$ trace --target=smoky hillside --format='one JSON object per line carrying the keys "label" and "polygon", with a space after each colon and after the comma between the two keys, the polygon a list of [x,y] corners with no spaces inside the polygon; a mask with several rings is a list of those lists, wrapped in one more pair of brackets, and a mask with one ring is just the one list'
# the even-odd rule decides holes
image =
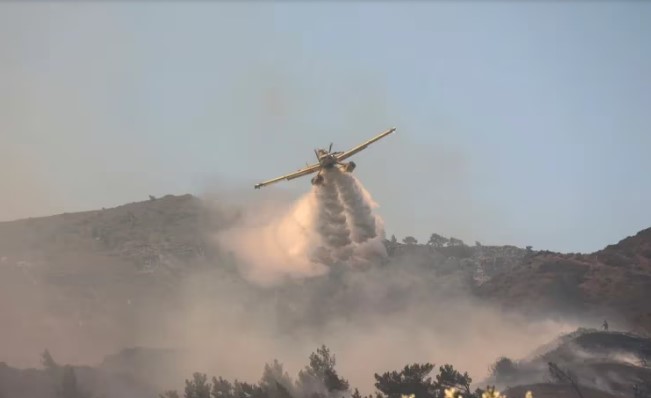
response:
{"label": "smoky hillside", "polygon": [[[513,397],[545,397],[567,398],[598,397],[609,398],[624,397],[645,398],[651,393],[651,339],[627,332],[579,328],[544,344],[521,358],[499,357],[489,366],[489,377],[477,379],[471,374],[448,363],[435,364],[431,362],[407,363],[395,369],[387,369],[369,375],[373,382],[373,393],[362,395],[359,388],[348,380],[347,375],[340,372],[342,363],[337,354],[324,345],[318,347],[306,358],[305,365],[295,374],[289,373],[282,360],[275,359],[260,366],[259,378],[247,380],[226,378],[197,371],[185,376],[177,389],[162,391],[159,383],[153,381],[152,374],[161,375],[161,369],[173,370],[177,355],[171,350],[131,348],[106,357],[98,366],[74,366],[57,362],[47,350],[41,354],[41,366],[36,369],[17,369],[0,362],[0,392],[3,396],[39,398],[61,397],[148,398],[250,398],[327,398],[340,397],[363,398],[396,398],[413,394],[425,398],[457,397],[476,398],[515,396]],[[181,378],[173,371],[166,374],[170,379]]]}
{"label": "smoky hillside", "polygon": [[[366,391],[372,390],[372,374],[415,362],[449,363],[473,374],[477,380],[488,376],[488,366],[501,356],[523,358],[530,350],[584,324],[596,325],[619,309],[622,316],[611,320],[614,326],[648,331],[648,308],[642,303],[649,291],[649,230],[592,255],[560,254],[510,246],[486,246],[436,234],[420,244],[412,237],[386,238],[379,218],[374,229],[366,228],[373,206],[366,192],[351,185],[350,200],[340,209],[328,205],[328,192],[317,192],[288,206],[284,198],[269,197],[254,203],[233,201],[217,195],[203,197],[170,195],[108,209],[0,223],[0,360],[17,367],[38,367],[40,354],[46,347],[61,363],[106,365],[105,358],[132,346],[165,351],[173,360],[151,360],[138,366],[149,384],[162,388],[178,388],[184,377],[198,371],[244,380],[258,380],[261,366],[278,357],[292,374],[298,371],[313,348],[325,344],[338,354],[340,371],[355,385]],[[331,235],[311,255],[321,259],[317,267],[298,258],[297,238],[278,243],[278,235],[291,238],[300,228],[286,221],[316,210],[314,230]],[[343,210],[355,216],[358,224],[341,239],[345,225],[337,223]],[[629,286],[625,292],[614,289],[608,280]],[[287,254],[273,251],[287,243]],[[292,215],[274,222],[277,213]]]}

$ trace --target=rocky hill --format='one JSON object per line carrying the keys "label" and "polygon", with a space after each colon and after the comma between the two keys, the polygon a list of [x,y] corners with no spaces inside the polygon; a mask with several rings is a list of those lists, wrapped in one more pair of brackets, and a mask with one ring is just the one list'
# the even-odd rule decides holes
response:
{"label": "rocky hill", "polygon": [[386,241],[391,256],[430,269],[440,277],[452,274],[462,278],[477,296],[498,304],[508,310],[547,313],[551,312],[565,315],[581,313],[584,317],[612,319],[621,328],[632,329],[639,333],[651,333],[651,245],[651,227],[594,253],[559,253],[541,250],[537,251],[509,246],[468,246],[459,242],[453,245],[447,242],[443,245],[429,244],[399,243],[395,241]]}
{"label": "rocky hill", "polygon": [[[177,269],[179,264],[186,266],[188,262],[203,256],[206,246],[202,229],[206,224],[208,214],[200,200],[190,195],[176,196],[169,195],[160,199],[153,198],[148,201],[129,204],[110,209],[76,213],[66,213],[54,216],[0,223],[0,261],[6,267],[15,266],[26,269],[33,268],[45,263],[58,269],[65,261],[67,256],[72,255],[78,258],[82,255],[106,257],[129,266],[134,272],[147,273],[156,269],[170,271]],[[75,261],[82,266],[81,272],[91,264],[84,261]]]}
{"label": "rocky hill", "polygon": [[566,313],[591,313],[613,318],[626,323],[640,333],[647,333],[651,331],[651,261],[651,228],[642,231],[602,250],[589,254],[567,254],[539,251],[526,256],[520,265],[509,272],[496,275],[477,289],[477,294],[488,299],[500,302],[504,307],[549,310]]}

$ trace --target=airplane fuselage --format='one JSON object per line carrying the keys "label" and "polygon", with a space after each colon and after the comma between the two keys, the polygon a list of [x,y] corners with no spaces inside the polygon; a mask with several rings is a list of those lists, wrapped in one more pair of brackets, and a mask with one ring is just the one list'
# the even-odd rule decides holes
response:
{"label": "airplane fuselage", "polygon": [[337,156],[343,152],[329,152],[325,150],[321,149],[316,151],[320,167],[320,170],[315,177],[311,179],[313,185],[320,185],[324,182],[324,178],[321,172],[327,170],[332,170],[335,166],[340,166],[342,170],[348,172],[352,172],[356,166],[354,162],[351,161],[347,162],[340,162]]}
{"label": "airplane fuselage", "polygon": [[328,169],[334,167],[337,163],[337,159],[335,155],[331,154],[327,154],[319,157],[319,162],[322,168],[324,168]]}

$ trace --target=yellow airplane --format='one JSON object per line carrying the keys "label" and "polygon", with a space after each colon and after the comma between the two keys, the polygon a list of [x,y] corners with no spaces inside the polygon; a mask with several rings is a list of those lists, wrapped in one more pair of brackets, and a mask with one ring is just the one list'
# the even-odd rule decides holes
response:
{"label": "yellow airplane", "polygon": [[310,165],[293,173],[289,174],[256,184],[255,189],[263,187],[282,180],[290,180],[317,172],[317,175],[311,179],[312,185],[319,185],[323,183],[323,171],[337,166],[344,171],[348,172],[352,172],[357,165],[352,161],[342,163],[342,161],[365,149],[369,145],[394,132],[397,128],[392,128],[371,139],[345,152],[332,152],[332,142],[328,150],[322,149],[316,149],[314,150],[318,163]]}

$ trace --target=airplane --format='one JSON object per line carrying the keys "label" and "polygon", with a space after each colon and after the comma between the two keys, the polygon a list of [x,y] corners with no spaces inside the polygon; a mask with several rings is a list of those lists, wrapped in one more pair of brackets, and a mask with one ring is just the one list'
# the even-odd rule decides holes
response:
{"label": "airplane", "polygon": [[392,128],[365,142],[347,151],[338,151],[332,152],[332,142],[328,150],[322,149],[315,149],[314,151],[318,162],[292,173],[256,184],[253,188],[257,189],[282,180],[290,180],[317,172],[317,175],[311,179],[312,185],[321,185],[324,180],[322,173],[325,170],[331,169],[336,166],[346,172],[351,172],[355,169],[356,165],[353,161],[343,162],[346,159],[368,147],[369,145],[394,132],[397,128]]}

